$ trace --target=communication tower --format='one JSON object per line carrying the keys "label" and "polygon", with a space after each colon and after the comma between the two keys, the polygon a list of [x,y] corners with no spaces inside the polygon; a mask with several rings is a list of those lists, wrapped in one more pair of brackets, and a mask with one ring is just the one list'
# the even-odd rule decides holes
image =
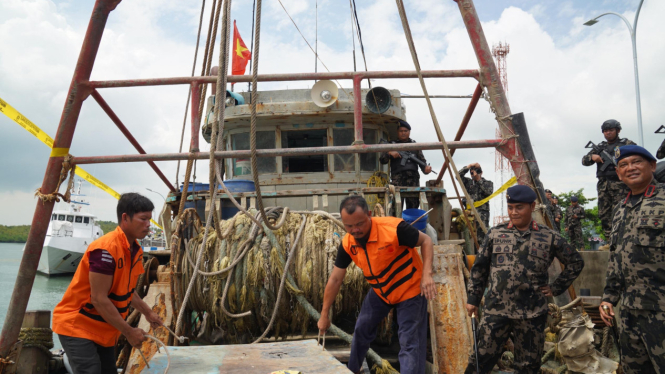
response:
{"label": "communication tower", "polygon": [[[500,42],[492,47],[492,54],[495,60],[500,80],[506,95],[506,101],[508,98],[508,90],[507,67],[506,59],[510,49],[509,44]],[[495,151],[495,187],[498,188],[504,184],[512,175],[512,171],[510,163],[500,152]],[[495,201],[495,213],[493,221],[494,226],[507,221],[509,219],[506,213],[505,191],[498,200],[500,201]],[[497,127],[496,132],[496,138],[501,138],[501,132]]]}

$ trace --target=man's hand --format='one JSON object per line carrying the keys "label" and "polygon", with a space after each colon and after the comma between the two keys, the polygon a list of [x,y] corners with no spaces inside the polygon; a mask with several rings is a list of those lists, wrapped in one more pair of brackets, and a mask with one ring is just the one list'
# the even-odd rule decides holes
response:
{"label": "man's hand", "polygon": [[429,174],[432,170],[432,168],[429,164],[427,167],[426,165],[424,172],[425,174]]}
{"label": "man's hand", "polygon": [[155,329],[161,326],[163,326],[163,322],[159,315],[155,312],[153,311],[149,311],[151,312],[146,315],[145,314],[146,319],[150,324],[153,329]]}
{"label": "man's hand", "polygon": [[[607,326],[612,326],[613,316],[614,318],[615,314],[613,310],[613,305],[610,303],[606,302],[602,302],[599,308],[601,319],[604,321]],[[607,312],[606,310],[602,307],[607,307]]]}
{"label": "man's hand", "polygon": [[470,317],[475,314],[477,317],[478,313],[478,307],[474,306],[470,304],[467,304],[466,307],[467,312],[469,316]]}
{"label": "man's hand", "polygon": [[593,161],[600,164],[603,163],[603,160],[601,156],[597,155],[593,154],[595,155],[592,155],[592,161]]}
{"label": "man's hand", "polygon": [[563,230],[566,232],[568,232],[568,228],[567,227]]}
{"label": "man's hand", "polygon": [[555,218],[555,222],[560,222],[560,218]]}
{"label": "man's hand", "polygon": [[572,219],[573,218],[576,219],[579,217],[577,215],[573,215]]}
{"label": "man's hand", "polygon": [[320,318],[317,324],[317,328],[318,327],[321,334],[325,334],[329,328],[330,328],[331,324],[330,320],[327,315],[321,314]]}
{"label": "man's hand", "polygon": [[436,286],[431,274],[426,274],[424,271],[421,280],[421,295],[425,296],[427,300],[433,299],[436,295]]}
{"label": "man's hand", "polygon": [[542,293],[547,297],[553,297],[553,294],[551,289],[549,285],[545,285],[547,286],[542,286],[539,288]]}
{"label": "man's hand", "polygon": [[387,153],[393,158],[401,158],[401,156],[399,152],[395,151],[391,151]]}
{"label": "man's hand", "polygon": [[138,328],[131,328],[128,332],[124,334],[131,346],[138,348],[141,346],[142,342],[146,340],[145,333],[142,329]]}

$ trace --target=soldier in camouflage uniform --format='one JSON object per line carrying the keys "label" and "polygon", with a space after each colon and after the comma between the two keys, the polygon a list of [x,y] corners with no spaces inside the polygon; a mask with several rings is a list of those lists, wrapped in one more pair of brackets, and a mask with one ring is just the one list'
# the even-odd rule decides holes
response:
{"label": "soldier in camouflage uniform", "polygon": [[[620,347],[621,365],[624,373],[665,373],[665,231],[663,227],[665,220],[665,184],[659,183],[652,177],[657,160],[645,149],[638,146],[626,146],[619,149],[617,173],[630,189],[630,194],[615,208],[611,234],[609,238],[611,255],[607,273],[606,284],[600,309],[601,317],[609,325],[614,316],[613,306],[623,299],[620,313],[621,323],[619,342]],[[608,307],[607,313],[603,307]]]}
{"label": "soldier in camouflage uniform", "polygon": [[[589,153],[582,158],[582,165],[589,166],[596,164],[597,168],[596,175],[598,179],[597,187],[598,201],[598,213],[606,239],[608,238],[611,230],[612,212],[614,206],[625,198],[628,190],[625,184],[618,179],[615,166],[613,164],[606,168],[604,172],[600,170],[603,163],[600,151],[592,149]],[[601,129],[606,140],[598,144],[599,149],[606,151],[612,158],[616,149],[626,145],[634,145],[635,143],[625,138],[619,138],[621,127],[620,123],[615,120],[611,119],[606,121],[602,124]]]}
{"label": "soldier in camouflage uniform", "polygon": [[[535,207],[536,193],[527,186],[519,185],[507,189],[509,223],[497,225],[490,230],[472,268],[467,293],[467,310],[470,315],[475,314],[486,289],[484,312],[480,323],[478,337],[479,366],[481,373],[489,373],[502,355],[502,347],[512,332],[514,347],[516,373],[538,373],[541,365],[541,358],[543,354],[548,307],[547,297],[556,296],[566,291],[584,268],[583,258],[555,231],[537,224],[531,217]],[[552,284],[548,284],[548,269],[555,257],[566,267]],[[465,373],[475,373],[475,353],[472,353]]]}
{"label": "soldier in camouflage uniform", "polygon": [[579,205],[577,196],[571,196],[571,204],[566,211],[566,219],[565,230],[569,236],[571,245],[577,250],[584,249],[584,245],[581,220],[585,217],[584,208]]}
{"label": "soldier in camouflage uniform", "polygon": [[563,217],[563,213],[560,206],[558,204],[558,197],[553,195],[552,198],[552,209],[555,221],[555,229],[559,232],[561,232],[561,221]]}
{"label": "soldier in camouflage uniform", "polygon": [[[401,164],[401,155],[396,151],[391,151],[382,154],[379,159],[382,164],[386,164],[390,161],[391,180],[391,184],[398,186],[420,186],[420,176],[418,169],[419,165],[409,159],[403,167]],[[411,126],[405,121],[400,120],[398,127],[398,140],[389,142],[393,144],[400,143],[416,143],[410,137]],[[407,209],[419,207],[419,197],[404,198]],[[412,152],[417,158],[425,163],[427,163],[422,150]],[[428,174],[432,171],[429,165],[425,167],[421,166],[420,167],[424,174]]]}
{"label": "soldier in camouflage uniform", "polygon": [[[458,171],[467,191],[474,202],[482,200],[489,196],[493,193],[493,182],[482,178],[482,170],[479,164],[475,163],[464,167]],[[487,229],[490,230],[489,221],[490,213],[489,202],[486,203],[476,208]],[[485,234],[476,222],[476,231],[479,244],[482,245],[485,238]],[[471,178],[466,177],[466,173],[471,172]]]}
{"label": "soldier in camouflage uniform", "polygon": [[663,159],[665,156],[665,141],[664,139],[659,148],[658,147],[657,153],[656,155],[657,159]]}

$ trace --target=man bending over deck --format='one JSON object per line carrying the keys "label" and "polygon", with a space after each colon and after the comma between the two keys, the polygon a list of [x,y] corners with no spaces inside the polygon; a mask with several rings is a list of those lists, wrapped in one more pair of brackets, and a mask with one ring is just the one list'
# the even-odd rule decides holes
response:
{"label": "man bending over deck", "polygon": [[92,242],[86,250],[74,276],[62,299],[53,312],[53,331],[57,333],[75,374],[100,373],[117,374],[114,348],[118,338],[122,333],[133,347],[139,347],[145,338],[143,329],[131,327],[125,320],[130,305],[144,315],[154,329],[162,324],[161,318],[134,292],[139,275],[144,272],[142,257],[143,252],[137,240],[145,237],[149,232],[150,221],[154,207],[151,201],[145,197],[135,193],[126,193],[120,197],[117,207],[118,227],[113,231]]}
{"label": "man bending over deck", "polygon": [[[360,372],[361,366],[371,342],[376,338],[378,325],[388,314],[392,308],[396,308],[397,321],[399,326],[398,335],[400,346],[399,360],[402,374],[425,374],[427,343],[427,299],[431,299],[437,294],[432,275],[433,245],[430,237],[422,233],[399,218],[391,217],[372,217],[365,199],[360,196],[349,196],[342,201],[340,206],[341,218],[347,232],[340,245],[334,267],[325,289],[321,317],[318,322],[318,328],[323,334],[330,326],[329,311],[341,287],[347,268],[352,261],[362,270],[365,277],[371,287],[363,303],[355,327],[348,367],[354,373]],[[413,247],[420,246],[423,260]]]}

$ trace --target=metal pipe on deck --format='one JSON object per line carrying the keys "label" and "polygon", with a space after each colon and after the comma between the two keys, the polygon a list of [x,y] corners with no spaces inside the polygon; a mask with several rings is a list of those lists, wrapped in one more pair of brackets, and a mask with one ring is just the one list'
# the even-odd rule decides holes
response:
{"label": "metal pipe on deck", "polygon": [[[190,108],[191,116],[191,135],[190,152],[199,152],[199,130],[201,121],[199,112],[199,108],[201,96],[201,92],[199,82],[193,82],[191,85],[191,110]],[[224,97],[220,100],[215,97],[216,103],[221,103],[221,105],[224,105]]]}
{"label": "metal pipe on deck", "polygon": [[[120,130],[140,154],[146,154],[146,152],[134,137],[129,130],[110,107],[106,101],[102,98],[98,91],[93,89],[91,95],[114,123]],[[147,161],[150,166],[171,191],[176,192],[175,188],[153,161]]]}
{"label": "metal pipe on deck", "polygon": [[[36,207],[27,241],[19,268],[18,273],[0,337],[0,357],[6,357],[12,346],[16,343],[30,296],[50,219],[55,202],[47,202],[37,201]],[[109,14],[121,0],[96,0],[69,89],[66,101],[52,148],[69,151],[82,104],[90,89],[80,83],[89,80]],[[48,161],[43,182],[41,188],[42,193],[50,193],[54,191],[58,183],[64,157],[52,155]]]}
{"label": "metal pipe on deck", "polygon": [[359,145],[364,144],[363,130],[362,119],[362,107],[361,84],[362,79],[358,76],[354,76],[353,80],[354,112],[354,145]]}
{"label": "metal pipe on deck", "polygon": [[[408,151],[442,149],[442,143],[437,142],[429,143],[409,143],[361,145],[295,148],[285,149],[256,149],[257,157],[296,156],[330,154],[375,153],[393,151]],[[75,157],[73,163],[78,165],[100,163],[140,162],[151,161],[164,161],[194,159],[209,159],[209,152],[199,152],[191,153],[169,153],[138,155],[121,155],[103,156]],[[500,146],[504,141],[500,139],[448,142],[449,149],[466,148],[490,148]],[[215,159],[236,158],[249,158],[251,152],[247,150],[234,150],[230,151],[215,151]]]}
{"label": "metal pipe on deck", "polygon": [[[418,78],[416,71],[371,71],[367,72],[331,72],[309,73],[274,74],[259,74],[256,81],[263,82],[290,81],[317,80],[353,79],[357,77],[361,80],[366,79],[383,79]],[[83,82],[84,85],[93,88],[134,87],[145,86],[178,85],[190,84],[196,82],[201,84],[216,83],[217,76],[191,76],[189,77],[155,78],[143,79],[92,81]],[[478,79],[480,72],[476,69],[461,69],[457,70],[423,70],[422,74],[424,78],[471,78]],[[231,75],[227,78],[229,83],[252,82],[252,75]]]}

